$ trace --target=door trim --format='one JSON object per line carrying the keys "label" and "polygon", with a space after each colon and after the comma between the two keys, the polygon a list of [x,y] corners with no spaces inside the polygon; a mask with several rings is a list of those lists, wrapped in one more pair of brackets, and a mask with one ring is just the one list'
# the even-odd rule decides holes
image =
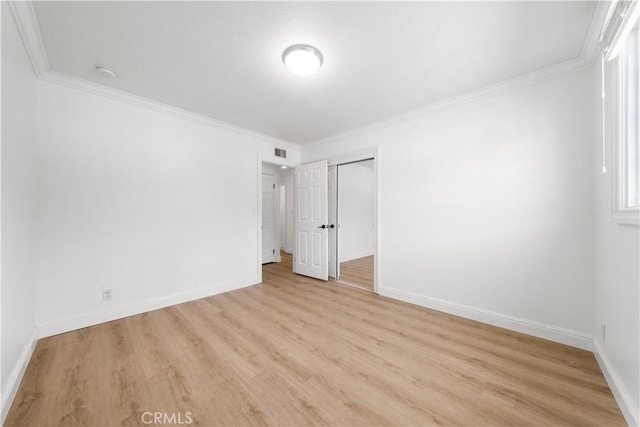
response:
{"label": "door trim", "polygon": [[[338,224],[337,211],[338,213],[337,199],[338,201],[337,186],[337,165],[329,165],[327,169],[328,171],[328,196],[329,224],[335,224],[335,228],[333,230],[329,230],[328,253],[329,273],[329,279],[338,280],[339,278],[339,264],[337,260],[339,257],[337,245]],[[335,256],[331,257],[332,252]]]}
{"label": "door trim", "polygon": [[257,184],[257,200],[256,209],[251,212],[255,211],[256,215],[257,252],[257,283],[262,283],[262,230],[261,228],[262,216],[262,157],[259,152],[257,155],[257,172],[256,176]]}

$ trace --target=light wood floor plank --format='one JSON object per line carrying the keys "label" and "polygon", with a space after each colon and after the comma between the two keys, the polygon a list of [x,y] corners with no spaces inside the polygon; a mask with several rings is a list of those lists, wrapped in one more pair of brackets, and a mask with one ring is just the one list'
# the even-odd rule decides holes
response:
{"label": "light wood floor plank", "polygon": [[529,336],[396,301],[338,283],[318,281],[291,274],[291,257],[284,254],[282,263],[264,266],[262,284],[40,340],[6,421],[5,426],[142,425],[143,412],[191,413],[195,425],[357,425],[532,425],[624,425],[624,420],[591,353]]}

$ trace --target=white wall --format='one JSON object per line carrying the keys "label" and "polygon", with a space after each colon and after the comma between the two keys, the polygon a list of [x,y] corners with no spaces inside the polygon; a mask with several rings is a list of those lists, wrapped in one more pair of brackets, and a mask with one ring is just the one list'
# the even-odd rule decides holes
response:
{"label": "white wall", "polygon": [[[630,225],[621,225],[612,221],[614,165],[615,127],[614,114],[616,102],[615,78],[617,62],[607,63],[606,73],[607,79],[607,161],[608,174],[601,174],[601,137],[602,133],[601,120],[594,120],[594,134],[597,135],[594,148],[598,161],[594,168],[596,197],[595,251],[595,288],[593,332],[596,344],[596,350],[605,365],[603,370],[613,377],[618,384],[618,390],[612,386],[613,391],[622,393],[615,398],[622,398],[629,410],[625,415],[630,423],[629,414],[634,418],[633,424],[638,425],[640,421],[638,416],[640,400],[640,274],[639,270],[640,252],[640,227]],[[600,102],[601,83],[600,67],[594,67],[594,95]],[[597,102],[595,106],[595,117],[600,118],[602,113],[601,103]],[[601,339],[601,324],[606,324],[606,340]]]}
{"label": "white wall", "polygon": [[1,367],[2,417],[6,415],[14,386],[29,350],[35,325],[34,313],[35,307],[35,281],[33,259],[35,193],[34,188],[34,162],[36,91],[36,80],[6,2],[2,2],[2,83],[1,184],[2,201],[1,224],[2,303],[1,310]]}
{"label": "white wall", "polygon": [[367,256],[374,255],[374,225],[375,177],[372,160],[369,161],[354,163],[338,166],[338,198],[339,220],[339,263]]}
{"label": "white wall", "polygon": [[[39,241],[37,279],[37,322],[47,334],[222,291],[257,283],[257,220],[258,152],[268,161],[273,159],[273,143],[251,135],[193,122],[91,93],[40,80],[38,84],[38,154],[37,181],[39,189]],[[113,301],[101,301],[104,287],[113,289]],[[295,163],[299,155],[296,149],[288,147],[289,160]]]}
{"label": "white wall", "polygon": [[379,278],[380,293],[585,347],[589,347],[593,321],[593,167],[593,99],[591,70],[586,70],[498,94],[409,121],[395,123],[332,139],[303,150],[302,161],[309,162],[368,147],[379,146]]}

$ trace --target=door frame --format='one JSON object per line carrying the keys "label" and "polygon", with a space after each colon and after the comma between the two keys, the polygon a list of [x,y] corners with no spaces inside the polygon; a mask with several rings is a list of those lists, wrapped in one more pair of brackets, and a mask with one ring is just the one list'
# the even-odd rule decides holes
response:
{"label": "door frame", "polygon": [[[334,156],[327,159],[329,166],[337,166],[343,164],[361,161],[373,158],[374,162],[374,175],[375,179],[374,202],[374,280],[373,293],[378,294],[381,287],[380,280],[380,271],[381,271],[379,259],[381,239],[379,215],[381,205],[380,190],[380,166],[379,162],[380,156],[380,145],[372,147],[364,148],[360,150]],[[338,253],[339,249],[337,246],[336,253],[336,264],[338,261]]]}
{"label": "door frame", "polygon": [[[336,280],[339,275],[339,264],[336,262],[339,257],[337,243],[337,236],[339,227],[338,216],[338,209],[337,202],[338,198],[337,189],[337,178],[338,174],[336,165],[328,165],[328,195],[329,221],[330,224],[335,224],[335,228],[329,231],[328,251],[329,253],[328,259],[329,267],[329,280]],[[332,251],[335,255],[333,261],[331,255]],[[333,236],[334,233],[336,237]]]}
{"label": "door frame", "polygon": [[[293,163],[284,159],[279,159],[272,156],[266,156],[261,153],[257,153],[257,164],[256,185],[257,191],[256,208],[252,209],[252,214],[256,214],[256,237],[257,235],[256,273],[257,283],[262,283],[262,197],[262,176],[263,170],[262,163],[264,162],[279,166],[286,166],[291,169],[295,169],[296,165]],[[279,194],[279,189],[276,185],[277,194]]]}

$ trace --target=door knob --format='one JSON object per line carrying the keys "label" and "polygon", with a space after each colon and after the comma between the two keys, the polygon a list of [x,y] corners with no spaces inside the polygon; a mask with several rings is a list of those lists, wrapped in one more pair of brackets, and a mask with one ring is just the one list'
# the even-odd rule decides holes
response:
{"label": "door knob", "polygon": [[333,224],[331,224],[327,227],[330,229],[336,228],[335,227],[335,225]]}
{"label": "door knob", "polygon": [[317,228],[322,229],[328,228],[326,227],[327,226],[323,224],[323,225],[317,227]]}

